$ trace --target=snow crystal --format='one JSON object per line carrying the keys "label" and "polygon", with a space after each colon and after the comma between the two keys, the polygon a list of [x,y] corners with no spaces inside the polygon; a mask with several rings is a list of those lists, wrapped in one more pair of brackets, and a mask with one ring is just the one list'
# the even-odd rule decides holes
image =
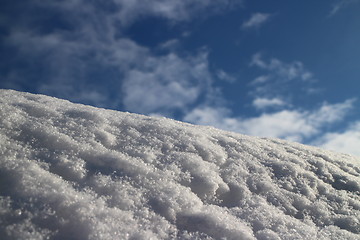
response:
{"label": "snow crystal", "polygon": [[295,239],[360,239],[360,159],[352,156],[325,151],[320,149],[275,139],[257,138],[219,130],[211,127],[197,126],[163,118],[158,118],[95,108],[45,96],[0,89],[0,234],[3,239],[256,239],[260,240]]}

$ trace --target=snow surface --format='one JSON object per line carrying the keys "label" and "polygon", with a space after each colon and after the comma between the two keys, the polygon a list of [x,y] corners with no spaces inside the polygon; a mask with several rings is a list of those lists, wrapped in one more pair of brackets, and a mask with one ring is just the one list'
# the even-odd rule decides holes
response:
{"label": "snow surface", "polygon": [[360,239],[360,158],[275,139],[256,138],[219,130],[211,127],[197,126],[163,118],[158,118],[95,108],[45,96],[0,89],[0,235],[2,239],[252,239],[266,240],[285,239]]}

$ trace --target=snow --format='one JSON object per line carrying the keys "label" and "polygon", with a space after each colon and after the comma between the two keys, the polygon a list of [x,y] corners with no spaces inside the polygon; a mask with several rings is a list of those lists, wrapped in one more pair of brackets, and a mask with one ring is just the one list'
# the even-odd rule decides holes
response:
{"label": "snow", "polygon": [[281,140],[251,137],[207,127],[188,124],[164,118],[150,117],[91,107],[41,95],[36,95],[8,90],[0,90],[0,236],[4,239],[247,239],[269,240],[286,239],[360,239],[360,159],[352,156],[327,151]]}

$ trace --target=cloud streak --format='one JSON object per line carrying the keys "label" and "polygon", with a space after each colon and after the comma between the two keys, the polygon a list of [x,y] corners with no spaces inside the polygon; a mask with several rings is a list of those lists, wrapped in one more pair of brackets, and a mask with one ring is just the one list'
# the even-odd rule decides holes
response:
{"label": "cloud streak", "polygon": [[155,58],[151,57],[147,59],[142,68],[130,70],[126,75],[123,85],[124,106],[129,110],[148,114],[153,113],[161,114],[171,116],[171,112],[178,111],[185,111],[188,107],[196,102],[202,95],[206,93],[211,84],[212,78],[208,68],[207,57],[207,53],[203,52],[196,56],[183,59],[176,55],[172,54],[159,58]]}
{"label": "cloud streak", "polygon": [[184,120],[198,124],[215,126],[222,129],[238,132],[249,135],[268,137],[282,138],[288,140],[302,142],[309,138],[316,137],[319,133],[320,135],[323,128],[337,122],[341,121],[353,107],[354,99],[349,99],[342,103],[334,104],[323,103],[319,108],[310,111],[302,110],[283,110],[272,113],[264,113],[256,117],[234,117],[229,109],[226,108],[206,106],[194,109],[185,116]]}
{"label": "cloud streak", "polygon": [[259,27],[269,20],[271,16],[271,14],[265,13],[255,13],[251,15],[251,17],[242,24],[241,28],[244,29],[258,28]]}
{"label": "cloud streak", "polygon": [[[172,0],[168,1],[159,0],[145,1],[110,0],[105,2],[77,0],[61,1],[42,1],[32,0],[19,7],[14,4],[13,12],[18,12],[22,17],[18,19],[11,18],[14,24],[6,26],[10,33],[5,39],[6,46],[10,49],[16,49],[16,54],[12,54],[10,61],[16,64],[17,68],[9,71],[1,76],[5,86],[12,86],[19,90],[26,85],[34,91],[89,104],[116,108],[124,104],[127,109],[133,111],[142,110],[144,114],[158,109],[157,107],[145,109],[150,104],[135,105],[134,97],[130,97],[132,90],[139,91],[136,87],[139,82],[153,94],[160,96],[157,88],[170,91],[176,100],[170,101],[166,98],[170,106],[185,106],[196,99],[199,90],[189,86],[189,78],[199,83],[198,74],[186,61],[194,61],[200,59],[199,55],[181,57],[171,48],[165,49],[165,54],[160,55],[125,36],[124,31],[139,19],[146,17],[159,17],[174,24],[183,21],[188,21],[199,16],[198,12],[202,12],[201,16],[208,16],[236,6],[242,2],[238,0],[221,0],[213,1],[203,0],[194,2],[189,0],[181,1]],[[171,75],[165,66],[172,68],[179,76]],[[134,89],[130,89],[129,79],[134,80]],[[109,94],[115,90],[123,91],[123,94]],[[55,20],[56,24],[48,27],[47,22]],[[140,76],[147,80],[135,80]],[[163,80],[154,80],[157,76]],[[40,10],[42,14],[36,14]],[[160,105],[153,101],[154,105]],[[203,57],[204,62],[208,61]]]}
{"label": "cloud streak", "polygon": [[329,16],[333,16],[338,13],[341,9],[345,8],[352,4],[359,3],[359,0],[337,0],[332,6],[332,8],[329,14]]}
{"label": "cloud streak", "polygon": [[249,66],[262,70],[264,74],[257,77],[248,84],[254,89],[250,92],[255,98],[280,99],[289,97],[288,89],[291,89],[290,86],[298,86],[297,88],[298,94],[300,91],[304,94],[308,94],[317,90],[312,86],[317,80],[314,78],[312,73],[306,69],[303,63],[299,61],[295,61],[288,63],[281,61],[276,58],[272,58],[268,60],[264,60],[260,52],[253,55]]}
{"label": "cloud streak", "polygon": [[[216,0],[212,1],[206,0],[201,0],[197,1],[187,0],[180,1],[174,0],[150,0],[146,1],[138,0],[112,0],[88,3],[90,1],[80,0],[71,0],[63,2],[62,1],[44,3],[54,8],[60,8],[66,11],[79,12],[95,12],[98,14],[111,14],[111,20],[117,20],[121,26],[128,26],[138,19],[149,16],[160,17],[175,22],[187,21],[199,16],[199,11],[203,14],[201,16],[215,14],[230,9],[234,8],[242,4],[242,0]],[[38,3],[40,6],[44,4],[42,1],[33,0],[33,3]],[[103,15],[100,17],[104,18]]]}
{"label": "cloud streak", "polygon": [[254,99],[253,103],[252,103],[255,108],[259,110],[263,110],[268,108],[272,108],[281,107],[288,105],[285,101],[279,98],[264,98],[258,97]]}
{"label": "cloud streak", "polygon": [[295,61],[289,64],[281,61],[275,58],[270,59],[268,62],[264,61],[261,54],[257,53],[253,55],[252,60],[250,64],[250,66],[255,66],[260,68],[264,70],[272,71],[273,73],[277,75],[277,77],[282,79],[283,80],[292,80],[296,78],[298,78],[304,81],[309,80],[312,78],[312,73],[306,70],[302,62],[298,61]]}
{"label": "cloud streak", "polygon": [[293,141],[307,143],[312,139],[321,137],[325,129],[330,127],[334,124],[342,121],[353,108],[356,99],[349,99],[341,103],[330,104],[325,102],[310,110],[305,110],[291,103],[294,93],[289,92],[289,89],[297,89],[296,94],[308,94],[309,89],[313,89],[312,84],[316,82],[311,72],[307,70],[302,62],[296,61],[287,63],[274,58],[265,61],[259,52],[253,56],[249,67],[255,67],[265,72],[265,74],[257,77],[249,84],[249,88],[254,88],[249,95],[253,97],[252,105],[260,115],[250,117],[248,116],[235,115],[226,105],[204,104],[193,109],[184,116],[184,120],[190,122],[198,124],[215,126],[222,129],[238,132],[245,134],[257,136],[281,138]]}
{"label": "cloud streak", "polygon": [[360,148],[359,150],[360,142],[360,121],[356,121],[349,127],[346,130],[342,132],[333,132],[327,133],[323,136],[315,141],[313,144],[321,147],[327,149],[340,152],[353,154],[354,155],[360,156]]}

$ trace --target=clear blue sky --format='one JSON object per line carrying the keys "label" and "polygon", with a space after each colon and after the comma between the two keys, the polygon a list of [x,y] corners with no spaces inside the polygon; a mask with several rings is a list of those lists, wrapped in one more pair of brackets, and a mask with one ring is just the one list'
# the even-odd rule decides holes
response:
{"label": "clear blue sky", "polygon": [[359,155],[360,133],[359,89],[360,81],[360,0],[277,1],[241,0],[194,1],[190,0],[150,0],[146,1],[134,0],[95,0],[39,1],[1,0],[0,8],[0,87],[45,94],[95,106],[150,115],[160,115],[192,123],[209,125],[250,135],[277,137]]}

